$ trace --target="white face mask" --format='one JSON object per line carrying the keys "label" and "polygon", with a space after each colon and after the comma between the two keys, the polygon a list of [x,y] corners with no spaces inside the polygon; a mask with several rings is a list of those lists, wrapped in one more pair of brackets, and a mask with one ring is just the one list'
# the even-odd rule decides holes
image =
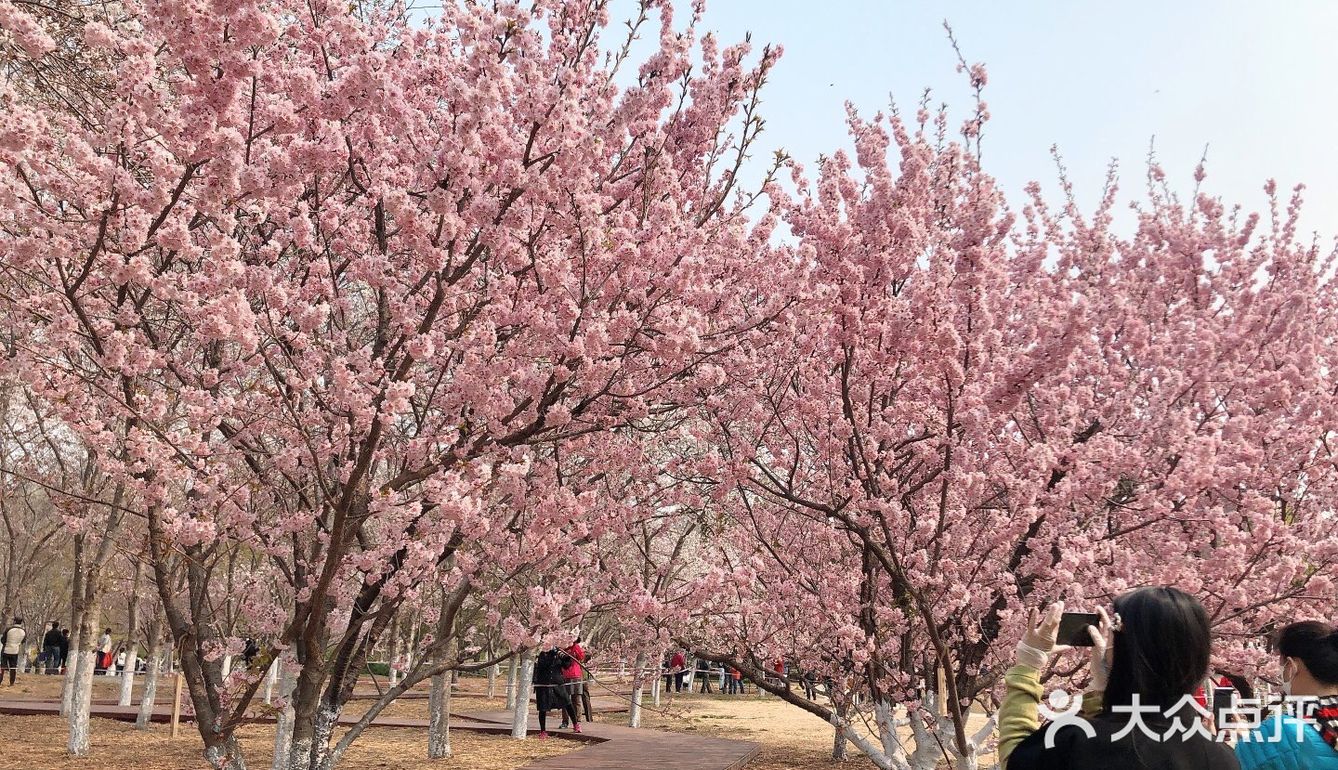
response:
{"label": "white face mask", "polygon": [[1281,689],[1283,694],[1288,696],[1292,694],[1292,682],[1296,673],[1294,673],[1289,677],[1287,673],[1287,666],[1290,661],[1288,660],[1283,662],[1282,672]]}

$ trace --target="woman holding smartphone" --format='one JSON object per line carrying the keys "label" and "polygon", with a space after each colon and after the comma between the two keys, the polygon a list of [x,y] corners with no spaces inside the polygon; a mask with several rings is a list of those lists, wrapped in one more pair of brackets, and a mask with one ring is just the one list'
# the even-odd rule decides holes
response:
{"label": "woman holding smartphone", "polygon": [[1278,714],[1267,720],[1245,740],[1238,741],[1236,752],[1243,770],[1338,770],[1338,629],[1325,623],[1311,621],[1290,624],[1276,633],[1274,647],[1281,659],[1283,693],[1299,699],[1292,708],[1300,707],[1306,712]]}
{"label": "woman holding smartphone", "polygon": [[[1207,615],[1199,601],[1172,587],[1147,587],[1124,594],[1114,601],[1115,623],[1100,609],[1098,628],[1087,627],[1092,642],[1091,683],[1084,698],[1081,718],[1069,718],[1066,725],[1042,729],[1039,718],[1042,689],[1039,677],[1058,647],[1057,638],[1063,610],[1063,602],[1050,606],[1039,619],[1033,609],[1028,630],[1017,648],[1017,664],[1005,674],[1007,692],[999,713],[999,756],[1004,770],[1046,770],[1064,768],[1091,770],[1236,770],[1240,767],[1231,748],[1214,741],[1206,730],[1201,730],[1199,713],[1192,708],[1192,693],[1208,672],[1211,642]],[[1130,725],[1136,717],[1143,723]]]}

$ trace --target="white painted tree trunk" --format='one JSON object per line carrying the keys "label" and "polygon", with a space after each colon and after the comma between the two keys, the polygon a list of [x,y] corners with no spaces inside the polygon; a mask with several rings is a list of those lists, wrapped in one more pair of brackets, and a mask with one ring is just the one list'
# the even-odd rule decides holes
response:
{"label": "white painted tree trunk", "polygon": [[272,701],[273,692],[278,676],[279,661],[277,657],[271,664],[266,675],[266,682],[263,695],[263,701],[266,705],[270,705]]}
{"label": "white painted tree trunk", "polygon": [[391,621],[391,656],[389,656],[389,662],[391,662],[391,668],[385,676],[394,688],[400,681],[400,672],[396,671],[395,664],[399,662],[400,654],[400,617],[396,615]]}
{"label": "white painted tree trunk", "polygon": [[132,706],[133,688],[134,679],[138,661],[136,645],[131,645],[126,653],[125,666],[122,677],[118,702],[118,706]]}
{"label": "white painted tree trunk", "polygon": [[450,673],[432,676],[429,704],[428,750],[428,759],[440,759],[452,756],[449,728],[451,691],[452,687]]}
{"label": "white painted tree trunk", "polygon": [[224,655],[221,668],[221,676],[223,680],[227,680],[231,672],[232,655]]}
{"label": "white painted tree trunk", "polygon": [[510,659],[508,667],[508,676],[506,690],[506,701],[505,708],[508,712],[514,709],[517,695],[518,685],[519,655],[513,655]]}
{"label": "white painted tree trunk", "polygon": [[74,688],[74,680],[77,667],[76,663],[80,656],[80,647],[78,634],[70,636],[70,645],[66,657],[66,668],[63,676],[62,697],[60,715],[65,716],[69,715]]}
{"label": "white painted tree trunk", "polygon": [[636,659],[634,666],[632,685],[632,692],[630,700],[628,726],[635,728],[640,727],[641,717],[641,709],[645,682],[647,662],[646,656],[643,652]]}
{"label": "white painted tree trunk", "polygon": [[136,722],[137,729],[145,730],[149,727],[155,702],[159,672],[163,664],[160,639],[156,637],[152,640],[148,654],[146,672],[141,700]]}
{"label": "white painted tree trunk", "polygon": [[80,652],[77,662],[72,662],[75,669],[71,690],[72,691],[68,716],[69,733],[67,751],[72,756],[87,756],[90,746],[90,714],[92,687],[95,664],[93,651]]}
{"label": "white painted tree trunk", "polygon": [[490,699],[495,697],[496,683],[499,668],[497,664],[492,664],[487,671],[487,686],[486,697]]}
{"label": "white painted tree trunk", "polygon": [[286,665],[287,661],[281,658],[276,661],[281,672],[279,690],[280,698],[285,702],[282,710],[278,713],[276,721],[275,745],[271,770],[287,770],[290,752],[295,714],[291,702],[291,698],[296,682],[296,673],[292,665]]}
{"label": "white painted tree trunk", "polygon": [[841,723],[833,725],[834,731],[832,759],[838,762],[848,760],[848,749],[849,743],[843,723],[847,720],[848,708],[843,699],[839,704],[833,703],[834,712]]}
{"label": "white painted tree trunk", "polygon": [[659,707],[660,705],[661,693],[664,688],[663,675],[657,675],[651,685],[652,702],[655,707]]}
{"label": "white painted tree trunk", "polygon": [[515,702],[512,712],[513,717],[511,737],[524,740],[528,731],[528,719],[530,695],[535,659],[533,651],[527,650],[523,654],[518,671]]}

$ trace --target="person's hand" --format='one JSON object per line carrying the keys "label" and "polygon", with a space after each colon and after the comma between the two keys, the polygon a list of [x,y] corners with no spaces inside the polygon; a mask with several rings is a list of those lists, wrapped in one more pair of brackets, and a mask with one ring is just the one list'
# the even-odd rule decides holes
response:
{"label": "person's hand", "polygon": [[1050,653],[1055,651],[1060,620],[1065,604],[1060,601],[1049,606],[1039,618],[1037,610],[1033,609],[1028,614],[1028,629],[1017,647],[1017,659],[1020,664],[1027,665],[1037,669],[1042,669],[1046,666]]}
{"label": "person's hand", "polygon": [[1103,692],[1107,685],[1113,657],[1113,635],[1116,624],[1112,622],[1105,608],[1098,608],[1097,613],[1101,619],[1097,627],[1087,626],[1087,631],[1093,642],[1090,655],[1089,669],[1090,677],[1089,692]]}

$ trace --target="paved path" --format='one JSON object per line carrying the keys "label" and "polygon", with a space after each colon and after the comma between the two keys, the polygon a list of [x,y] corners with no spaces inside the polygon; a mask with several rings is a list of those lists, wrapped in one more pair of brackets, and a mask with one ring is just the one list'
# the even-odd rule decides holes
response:
{"label": "paved path", "polygon": [[[745,766],[758,753],[758,745],[749,742],[634,728],[602,722],[582,723],[583,732],[553,731],[554,738],[582,741],[586,744],[583,748],[561,755],[538,760],[525,766],[525,770],[621,770],[628,768],[691,770],[736,770]],[[452,714],[451,728],[494,734],[510,734],[510,712],[463,712]],[[14,699],[0,701],[0,715],[58,715],[60,702]],[[91,704],[91,716],[133,722],[138,714],[138,706],[121,707],[106,701]],[[377,717],[372,726],[399,728],[426,729],[426,720],[392,717]],[[592,708],[599,713],[618,711],[617,699],[594,698]],[[151,721],[162,723],[170,721],[171,708],[168,704],[155,706]],[[358,717],[343,716],[339,724],[353,724]],[[530,721],[532,734],[537,724],[537,715],[531,710]],[[271,717],[256,715],[254,722],[272,721]],[[191,721],[192,715],[182,713],[181,721]],[[558,713],[549,713],[552,719],[560,721]]]}
{"label": "paved path", "polygon": [[[538,760],[526,766],[524,770],[622,770],[632,768],[651,770],[736,770],[745,766],[758,753],[759,747],[755,743],[623,726],[601,722],[582,723],[582,735],[602,741],[573,752]],[[469,715],[481,721],[509,724],[510,714],[503,712],[473,712]],[[554,735],[569,737],[568,731],[556,731]],[[549,720],[560,720],[560,716],[552,712]],[[536,723],[538,717],[531,713],[531,725]]]}

